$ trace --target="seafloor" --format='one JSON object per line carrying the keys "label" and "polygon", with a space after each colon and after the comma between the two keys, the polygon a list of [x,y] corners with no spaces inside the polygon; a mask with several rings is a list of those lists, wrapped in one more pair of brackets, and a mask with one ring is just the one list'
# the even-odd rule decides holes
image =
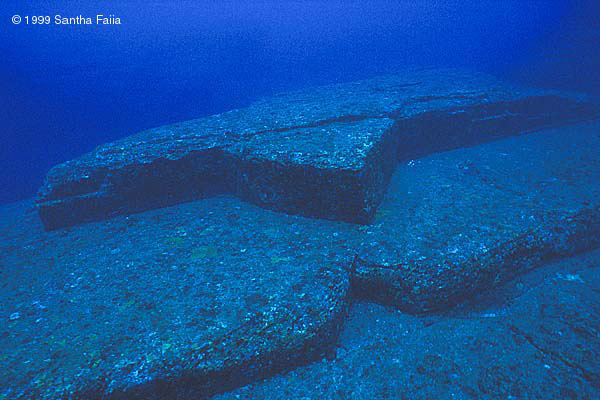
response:
{"label": "seafloor", "polygon": [[[253,198],[243,201],[231,194],[215,194],[161,208],[125,195],[119,188],[139,185],[192,168],[187,163],[140,162],[139,157],[152,157],[132,138],[116,159],[95,161],[91,155],[56,168],[41,195],[41,209],[31,200],[0,207],[0,399],[121,399],[278,398],[319,399],[428,398],[487,399],[600,399],[600,277],[600,146],[600,119],[543,129],[556,103],[544,100],[544,109],[528,107],[530,114],[500,113],[495,105],[491,117],[481,117],[481,109],[471,111],[474,121],[494,119],[494,129],[525,124],[538,131],[475,143],[444,144],[442,151],[399,162],[379,185],[354,194],[371,205],[373,189],[383,197],[368,214],[368,223],[353,224],[343,213],[334,218],[310,218],[312,212],[284,213]],[[346,179],[335,172],[304,175],[308,168],[297,176],[330,180],[341,192],[322,195],[321,204],[335,211]],[[368,156],[348,182],[359,183],[364,175],[379,174]],[[359,120],[326,122],[336,136],[351,132],[347,126],[337,131],[338,124],[362,125]],[[302,207],[300,191],[281,200],[285,207]],[[283,161],[286,171],[323,159]],[[69,213],[69,205],[77,205],[73,218],[62,226],[57,218]],[[268,147],[267,159],[293,147]],[[97,206],[91,222],[82,224],[83,212]],[[281,170],[266,169],[279,184]],[[468,112],[445,109],[444,118]],[[330,160],[353,164],[345,155]],[[269,182],[263,181],[251,190],[263,190]],[[366,85],[381,100],[381,90]],[[245,173],[256,167],[239,164]],[[251,138],[250,149],[261,147]],[[277,190],[294,189],[287,183]],[[437,114],[426,119],[441,122]]]}
{"label": "seafloor", "polygon": [[423,316],[410,315],[393,308],[360,301],[353,303],[333,355],[304,367],[213,397],[219,400],[242,399],[554,399],[600,399],[600,251],[597,250],[549,264],[479,296],[450,312]]}
{"label": "seafloor", "polygon": [[[237,390],[221,398],[448,398],[595,398],[600,397],[600,298],[599,283],[600,253],[594,252],[543,266],[500,287],[484,291],[482,298],[450,311],[416,316],[395,309],[351,299],[350,280],[362,279],[359,272],[348,270],[358,250],[361,258],[386,258],[412,255],[427,265],[420,273],[438,276],[429,265],[446,255],[474,253],[515,237],[514,229],[527,235],[537,221],[581,214],[598,206],[600,174],[600,122],[587,122],[435,155],[399,165],[373,226],[365,226],[279,214],[224,196],[45,233],[30,201],[1,207],[2,261],[1,398],[74,398],[98,398],[114,387],[112,398],[189,398],[231,388],[315,359],[316,363]],[[458,261],[456,274],[476,273],[478,267]],[[537,264],[494,276],[502,282]],[[117,394],[132,385],[138,388],[134,394]],[[400,245],[405,250],[399,255],[387,252]],[[564,225],[558,231],[569,230],[569,216]],[[566,256],[576,251],[564,244]]]}

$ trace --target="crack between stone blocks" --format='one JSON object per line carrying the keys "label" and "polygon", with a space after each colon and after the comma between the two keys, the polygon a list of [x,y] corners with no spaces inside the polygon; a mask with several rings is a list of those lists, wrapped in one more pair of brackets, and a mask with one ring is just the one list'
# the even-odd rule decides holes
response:
{"label": "crack between stone blocks", "polygon": [[558,352],[549,351],[536,343],[533,337],[522,331],[514,324],[509,323],[507,326],[513,333],[523,338],[534,348],[541,353],[550,357],[558,360],[568,367],[568,368],[577,370],[585,380],[589,382],[594,388],[600,388],[600,374],[588,371],[586,368],[562,356]]}

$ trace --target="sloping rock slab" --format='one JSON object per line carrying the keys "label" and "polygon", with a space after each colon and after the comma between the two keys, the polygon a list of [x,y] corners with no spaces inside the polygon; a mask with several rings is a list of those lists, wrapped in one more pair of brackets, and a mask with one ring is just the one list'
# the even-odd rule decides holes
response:
{"label": "sloping rock slab", "polygon": [[320,87],[280,95],[254,103],[250,107],[204,118],[152,129],[100,147],[79,158],[54,167],[48,174],[37,201],[40,216],[47,230],[176,204],[220,193],[227,193],[262,207],[293,214],[365,224],[371,222],[398,159],[410,159],[439,151],[488,141],[574,120],[584,119],[600,114],[600,107],[581,97],[550,91],[525,89],[502,83],[489,76],[453,70],[434,70],[426,69],[357,82]]}
{"label": "sloping rock slab", "polygon": [[345,243],[333,234],[345,224],[332,222],[324,227],[314,226],[317,221],[270,212],[224,195],[206,200],[51,232],[44,232],[36,214],[27,213],[24,206],[3,209],[0,227],[0,263],[1,267],[0,314],[3,321],[0,330],[0,399],[196,399],[243,384],[324,356],[331,350],[345,313],[350,276],[343,268],[350,256]]}
{"label": "sloping rock slab", "polygon": [[360,250],[353,263],[353,285],[356,295],[394,305],[411,312],[421,312],[450,307],[476,293],[550,260],[600,246],[600,123],[596,121],[536,133],[436,155],[402,164],[392,178],[388,194],[377,212],[374,225],[363,228],[368,239],[363,238]]}

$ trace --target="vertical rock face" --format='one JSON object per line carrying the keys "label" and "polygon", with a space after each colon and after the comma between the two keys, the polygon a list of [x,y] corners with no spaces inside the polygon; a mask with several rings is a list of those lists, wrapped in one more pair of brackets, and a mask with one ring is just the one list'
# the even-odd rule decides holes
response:
{"label": "vertical rock face", "polygon": [[320,87],[279,95],[259,101],[246,108],[204,118],[152,129],[97,148],[89,153],[51,169],[38,195],[37,206],[45,228],[49,230],[170,205],[223,193],[228,193],[265,208],[292,214],[364,224],[370,223],[385,191],[397,159],[411,159],[435,152],[489,141],[569,121],[590,118],[599,114],[600,108],[584,98],[555,92],[525,89],[504,84],[488,76],[452,70],[418,70],[358,82]]}

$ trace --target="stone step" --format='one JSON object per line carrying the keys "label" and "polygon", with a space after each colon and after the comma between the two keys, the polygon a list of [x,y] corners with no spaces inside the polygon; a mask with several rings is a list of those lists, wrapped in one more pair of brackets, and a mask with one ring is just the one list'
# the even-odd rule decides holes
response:
{"label": "stone step", "polygon": [[593,121],[559,128],[555,128],[477,146],[434,155],[400,164],[391,180],[387,195],[377,211],[373,225],[362,228],[367,234],[361,242],[354,265],[353,285],[357,296],[396,306],[411,312],[424,312],[448,308],[476,293],[553,259],[570,255],[600,246],[600,121]]}
{"label": "stone step", "polygon": [[356,82],[314,88],[279,95],[259,101],[246,108],[153,129],[101,146],[78,158],[56,166],[50,170],[38,195],[37,206],[46,229],[54,229],[167,206],[220,194],[229,194],[262,207],[286,213],[363,224],[371,223],[397,161],[419,157],[439,151],[477,144],[550,126],[600,115],[600,106],[581,96],[518,87],[501,82],[487,75],[453,70],[423,69]]}

